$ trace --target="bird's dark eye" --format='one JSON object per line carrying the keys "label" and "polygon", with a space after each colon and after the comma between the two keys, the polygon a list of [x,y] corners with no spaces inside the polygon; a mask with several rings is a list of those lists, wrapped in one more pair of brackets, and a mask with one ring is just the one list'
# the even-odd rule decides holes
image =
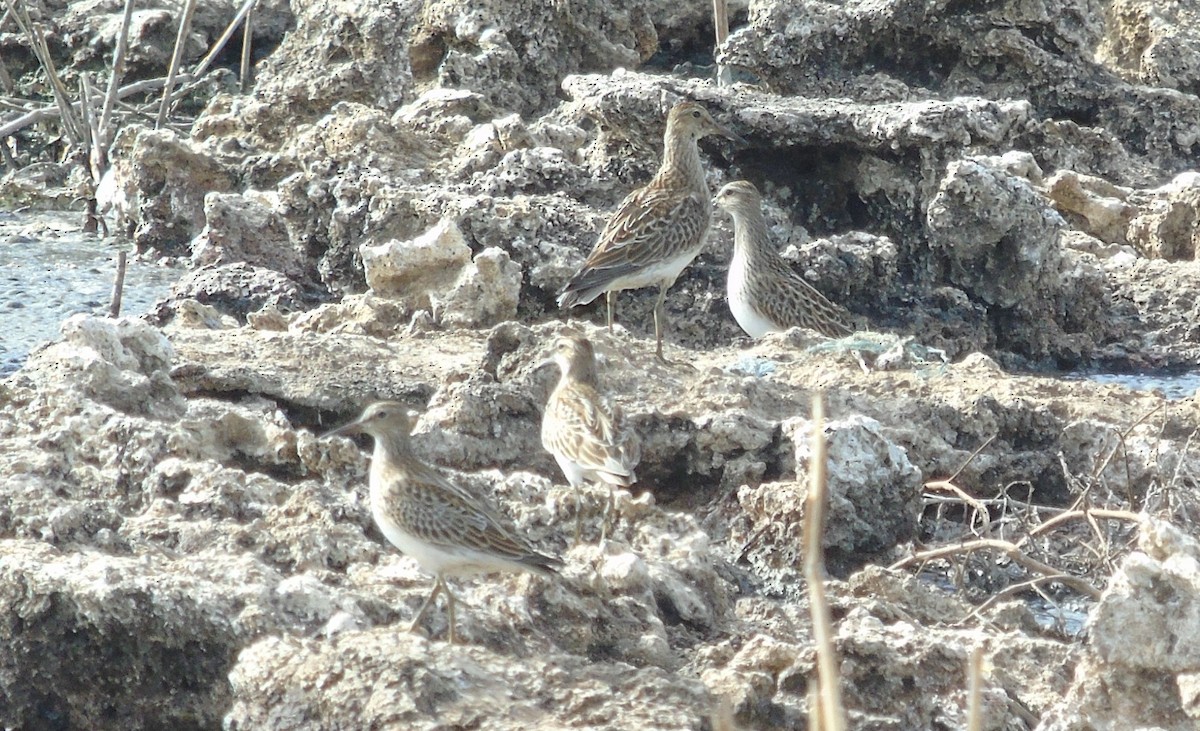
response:
{"label": "bird's dark eye", "polygon": [[388,412],[384,410],[376,411],[375,418],[380,419],[384,419],[388,417]]}
{"label": "bird's dark eye", "polygon": [[692,114],[692,115],[695,119],[699,119],[701,116],[701,114],[699,110],[694,110]]}

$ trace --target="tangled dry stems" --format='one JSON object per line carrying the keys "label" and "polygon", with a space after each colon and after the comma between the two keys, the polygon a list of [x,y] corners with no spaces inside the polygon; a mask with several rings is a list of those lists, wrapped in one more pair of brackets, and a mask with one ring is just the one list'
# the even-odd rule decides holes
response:
{"label": "tangled dry stems", "polygon": [[[959,620],[959,624],[975,621],[988,609],[1004,599],[1033,593],[1055,607],[1065,592],[1097,601],[1118,563],[1135,545],[1138,530],[1150,516],[1189,526],[1200,513],[1200,499],[1193,488],[1198,483],[1189,459],[1196,431],[1191,432],[1180,454],[1153,454],[1153,469],[1136,485],[1128,440],[1133,430],[1164,410],[1161,404],[1116,433],[1098,450],[1090,469],[1081,473],[1070,470],[1063,454],[1057,455],[1067,484],[1074,497],[1069,506],[1059,507],[1033,502],[1034,484],[1027,482],[1010,483],[1000,488],[994,497],[975,497],[956,483],[968,465],[994,441],[986,440],[951,477],[925,483],[926,526],[927,534],[938,536],[940,545],[919,550],[892,564],[891,569],[915,568],[917,573],[928,572],[947,577],[976,600],[976,608]],[[1109,477],[1115,462],[1120,480]],[[1024,487],[1024,498],[1012,494]]]}

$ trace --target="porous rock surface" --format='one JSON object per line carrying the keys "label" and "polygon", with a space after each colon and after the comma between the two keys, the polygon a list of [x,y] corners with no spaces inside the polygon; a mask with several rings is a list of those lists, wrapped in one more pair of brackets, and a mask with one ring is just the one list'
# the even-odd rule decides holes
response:
{"label": "porous rock surface", "polygon": [[[1083,365],[1194,366],[1199,359],[1196,160],[1200,50],[1191,11],[1163,0],[962,3],[934,1],[732,3],[736,27],[718,57],[734,66],[739,83],[719,88],[706,78],[707,6],[664,2],[319,2],[263,6],[262,44],[250,94],[211,90],[189,133],[130,124],[119,134],[103,198],[140,248],[186,257],[194,268],[148,320],[76,317],[0,389],[0,724],[16,728],[435,729],[709,729],[728,713],[739,729],[805,729],[816,655],[800,563],[814,391],[826,392],[830,503],[824,537],[843,693],[853,729],[964,728],[964,666],[973,647],[984,650],[984,729],[1194,729],[1197,716],[1197,549],[1184,521],[1198,470],[1196,401],[1055,376],[1045,370]],[[716,218],[708,248],[668,293],[668,355],[695,368],[659,363],[650,344],[652,291],[621,293],[615,330],[602,330],[603,304],[562,316],[553,302],[619,200],[657,167],[666,109],[682,98],[698,99],[749,143],[701,142],[711,187],[744,177],[763,190],[772,240],[805,279],[860,317],[861,333],[836,344],[796,331],[748,343],[729,314],[722,289],[732,239],[728,219]],[[414,439],[423,457],[495,501],[523,535],[565,563],[558,580],[510,575],[455,581],[463,646],[446,645],[444,609],[434,609],[419,635],[405,632],[432,580],[377,532],[366,497],[366,444],[317,436],[382,397],[423,411]],[[1014,580],[1012,563],[969,564],[966,591],[892,565],[939,538],[939,478],[973,497],[1063,508],[1101,492],[1160,516],[1106,531],[1103,546],[1138,546],[1113,563],[1081,637],[1038,622],[1027,603],[998,594]],[[599,542],[603,489],[584,489],[584,542],[572,545],[576,498],[539,442],[541,408],[557,374],[543,364],[554,338],[570,329],[594,340],[603,385],[623,407],[644,442],[638,484],[617,496],[617,525]],[[70,79],[111,50],[118,3],[70,7],[51,38]],[[178,7],[139,7],[134,73],[158,64]],[[1023,547],[1064,570],[1096,561],[1088,527],[1056,543],[1040,537]],[[192,61],[236,11],[229,3],[201,2]],[[961,502],[947,511],[976,531],[976,517]],[[8,67],[19,78],[36,68],[25,53]],[[0,50],[21,49],[0,27]]]}

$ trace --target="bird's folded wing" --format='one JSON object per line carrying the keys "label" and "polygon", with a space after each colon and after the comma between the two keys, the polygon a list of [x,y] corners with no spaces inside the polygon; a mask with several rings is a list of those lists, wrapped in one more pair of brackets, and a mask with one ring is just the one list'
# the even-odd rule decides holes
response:
{"label": "bird's folded wing", "polygon": [[639,190],[628,196],[608,222],[595,248],[586,261],[585,268],[597,269],[633,270],[669,260],[695,245],[707,221],[706,201],[696,193],[681,194],[679,191],[648,187]]}

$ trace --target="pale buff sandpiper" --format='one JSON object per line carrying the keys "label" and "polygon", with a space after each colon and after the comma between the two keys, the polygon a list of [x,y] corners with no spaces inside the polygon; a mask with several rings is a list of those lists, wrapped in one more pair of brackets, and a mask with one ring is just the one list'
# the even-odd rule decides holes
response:
{"label": "pale buff sandpiper", "polygon": [[734,226],[734,252],[730,265],[727,282],[728,303],[735,319],[745,332],[753,338],[799,326],[814,330],[828,337],[842,337],[853,333],[850,314],[833,303],[794,271],[771,244],[766,221],[762,211],[762,199],[756,188],[748,181],[734,181],[723,186],[716,196],[717,205],[732,215]]}
{"label": "pale buff sandpiper", "polygon": [[551,358],[560,368],[561,378],[549,397],[542,420],[541,437],[544,448],[553,455],[576,495],[576,543],[580,540],[582,520],[580,487],[586,483],[604,484],[609,488],[609,498],[603,519],[601,541],[606,537],[610,517],[615,509],[615,489],[631,486],[636,480],[634,470],[641,457],[640,441],[619,406],[609,401],[599,390],[594,350],[590,341],[580,335],[569,335],[558,339]]}
{"label": "pale buff sandpiper", "polygon": [[323,436],[370,434],[375,442],[368,479],[372,517],[388,541],[405,554],[414,558],[423,569],[435,576],[434,587],[409,626],[414,632],[439,593],[446,594],[449,642],[456,642],[455,598],[444,581],[446,576],[509,571],[529,571],[548,578],[554,576],[560,560],[538,553],[529,542],[512,531],[488,499],[456,483],[420,459],[413,450],[410,437],[415,417],[402,403],[387,401],[370,404],[358,419]]}
{"label": "pale buff sandpiper", "polygon": [[711,201],[697,142],[706,135],[719,134],[740,143],[741,138],[714,120],[704,107],[694,102],[684,101],[675,105],[669,113],[665,135],[663,159],[657,173],[647,185],[631,193],[619,204],[581,268],[564,287],[558,298],[559,307],[570,307],[591,302],[603,292],[607,295],[608,326],[612,326],[614,297],[617,291],[657,285],[659,291],[654,310],[656,356],[664,362],[663,347],[664,304],[666,292],[704,246],[711,220]]}

